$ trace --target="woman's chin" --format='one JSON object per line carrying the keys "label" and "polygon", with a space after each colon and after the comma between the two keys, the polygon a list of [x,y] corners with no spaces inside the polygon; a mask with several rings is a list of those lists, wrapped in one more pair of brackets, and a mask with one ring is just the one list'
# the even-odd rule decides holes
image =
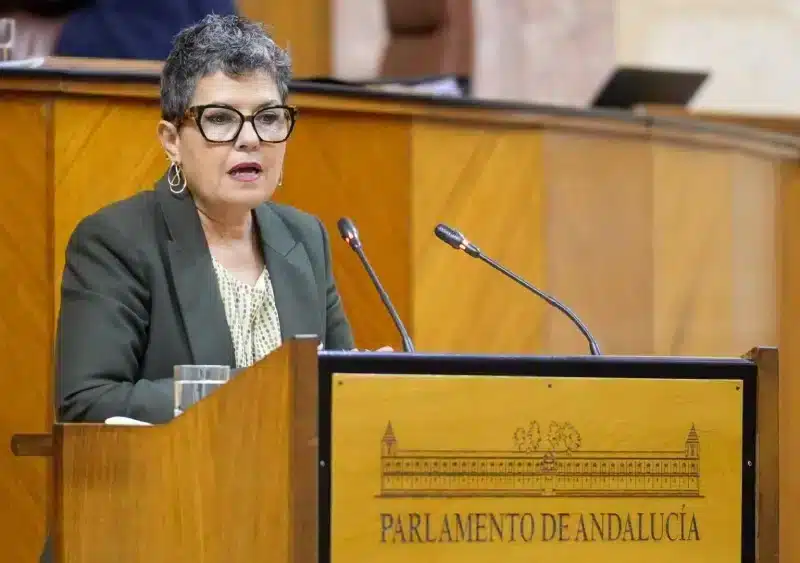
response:
{"label": "woman's chin", "polygon": [[268,200],[271,196],[273,191],[269,187],[266,178],[261,177],[254,181],[242,181],[231,178],[226,179],[222,188],[222,199],[231,203],[240,204],[250,204],[254,206],[258,205]]}

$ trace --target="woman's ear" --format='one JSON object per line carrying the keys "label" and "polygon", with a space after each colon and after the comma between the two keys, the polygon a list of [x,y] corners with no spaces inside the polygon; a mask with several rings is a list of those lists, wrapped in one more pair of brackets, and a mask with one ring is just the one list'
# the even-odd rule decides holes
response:
{"label": "woman's ear", "polygon": [[172,162],[180,163],[180,139],[177,128],[172,123],[162,120],[161,120],[157,127],[157,134],[164,150],[169,158]]}

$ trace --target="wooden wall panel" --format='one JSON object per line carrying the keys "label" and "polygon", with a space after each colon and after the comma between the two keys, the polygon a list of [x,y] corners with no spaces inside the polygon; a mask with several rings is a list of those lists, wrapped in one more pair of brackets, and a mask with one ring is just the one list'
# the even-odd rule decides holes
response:
{"label": "wooden wall panel", "polygon": [[21,99],[9,96],[0,96],[3,115],[0,131],[0,167],[3,171],[3,188],[0,192],[0,342],[0,489],[0,542],[3,561],[16,562],[36,561],[44,542],[48,492],[48,462],[42,458],[14,458],[9,448],[12,433],[49,431],[51,422],[53,322],[49,313],[52,309],[51,247],[52,211],[48,182],[51,157],[48,137],[50,105],[45,99]]}
{"label": "wooden wall panel", "polygon": [[400,349],[401,341],[377,294],[354,252],[339,237],[336,222],[344,215],[349,216],[358,228],[365,252],[409,331],[413,332],[409,279],[411,268],[409,253],[409,158],[409,119],[401,116],[361,114],[312,110],[303,110],[288,146],[283,184],[276,194],[276,201],[289,204],[320,217],[329,232],[334,262],[334,269],[346,310],[352,323],[358,347],[372,349],[385,345]]}
{"label": "wooden wall panel", "polygon": [[800,169],[797,162],[787,162],[780,167],[779,218],[778,224],[779,242],[778,264],[779,280],[779,344],[780,348],[779,369],[779,487],[780,495],[779,544],[780,562],[800,561],[800,536],[797,532],[797,524],[800,520],[800,450],[797,446],[797,437],[800,433],[800,334],[800,242]]}
{"label": "wooden wall panel", "polygon": [[653,148],[656,222],[655,227],[655,353],[666,355],[739,355],[756,344],[773,345],[777,343],[775,272],[775,189],[776,180],[771,160],[726,150],[698,150],[694,147],[669,143],[656,143]]}
{"label": "wooden wall panel", "polygon": [[656,143],[653,147],[653,186],[655,202],[654,249],[655,342],[653,353],[668,355],[740,355],[759,341],[742,350],[731,350],[732,296],[732,258],[733,252],[731,234],[732,193],[728,154],[722,151],[700,150],[668,143]]}
{"label": "wooden wall panel", "polygon": [[733,207],[731,215],[732,267],[730,274],[732,289],[732,315],[730,348],[734,350],[748,350],[756,343],[776,346],[778,342],[778,307],[777,270],[778,236],[777,232],[779,187],[779,162],[746,154],[730,154],[730,164]]}
{"label": "wooden wall panel", "polygon": [[[757,343],[776,344],[776,298],[774,261],[775,183],[772,160],[728,150],[674,143],[621,138],[602,138],[555,131],[546,135],[545,154],[548,290],[570,306],[592,330],[605,353],[675,355],[738,355]],[[563,316],[551,310],[543,350],[555,353],[581,353],[586,350],[582,337]]]}
{"label": "wooden wall panel", "polygon": [[158,106],[152,102],[95,98],[69,98],[56,101],[54,115],[54,198],[55,216],[53,274],[54,309],[53,314],[57,317],[60,300],[60,285],[64,262],[64,252],[71,233],[81,219],[109,204],[149,188],[166,170],[169,162],[157,139],[156,128],[160,116]]}
{"label": "wooden wall panel", "polygon": [[484,264],[441,243],[432,232],[441,221],[461,231],[491,257],[533,283],[544,285],[544,236],[542,218],[542,159],[540,130],[496,127],[473,128],[468,125],[418,120],[413,133],[412,221],[413,313],[415,334],[423,350],[441,352],[521,353],[539,349],[545,305],[534,295]]}
{"label": "wooden wall panel", "polygon": [[[545,217],[547,228],[546,240],[547,284],[544,288],[572,309],[588,327],[605,354],[647,354],[653,351],[653,304],[652,240],[653,202],[650,188],[652,172],[648,145],[637,138],[591,135],[576,132],[548,131],[544,143],[544,180],[547,200]],[[582,354],[588,351],[585,339],[563,314],[551,308],[547,313],[542,351],[559,354]]]}

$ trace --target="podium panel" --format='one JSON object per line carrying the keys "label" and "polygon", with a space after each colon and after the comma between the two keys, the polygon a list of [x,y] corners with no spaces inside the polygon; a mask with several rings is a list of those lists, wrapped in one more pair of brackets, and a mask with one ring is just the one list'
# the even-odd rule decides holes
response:
{"label": "podium panel", "polygon": [[317,560],[316,443],[317,418],[316,339],[291,340],[168,423],[154,426],[122,426],[95,424],[56,424],[54,428],[55,503],[53,563],[239,563],[265,560],[286,563],[310,563]]}
{"label": "podium panel", "polygon": [[344,563],[365,561],[431,563],[566,561],[777,563],[780,516],[777,351],[757,348],[745,359],[646,358],[602,356],[563,357],[473,356],[384,353],[318,352],[316,337],[291,340],[167,424],[146,427],[57,423],[51,435],[15,435],[11,445],[15,455],[53,456],[55,497],[52,533],[53,563],[148,562],[237,563],[263,558],[286,563]]}
{"label": "podium panel", "polygon": [[501,561],[510,563],[537,560],[581,562],[755,562],[756,366],[748,361],[608,358],[590,359],[429,357],[427,361],[398,359],[386,364],[320,358],[330,373],[330,441],[321,451],[331,470],[320,506],[329,506],[330,562],[365,561],[430,563]]}

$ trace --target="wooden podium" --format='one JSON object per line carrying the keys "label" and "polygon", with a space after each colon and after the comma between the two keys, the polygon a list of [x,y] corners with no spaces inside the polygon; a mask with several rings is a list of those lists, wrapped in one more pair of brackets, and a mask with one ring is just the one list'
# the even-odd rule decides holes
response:
{"label": "wooden podium", "polygon": [[[55,563],[216,562],[261,561],[267,554],[272,562],[316,562],[317,546],[317,505],[316,500],[317,460],[317,340],[292,341],[215,392],[169,424],[158,426],[116,426],[96,424],[54,424],[52,439],[55,484],[53,538]],[[33,455],[43,437],[16,437],[15,450]]]}
{"label": "wooden podium", "polygon": [[55,471],[54,543],[57,563],[186,563],[396,561],[530,561],[532,557],[576,562],[604,560],[625,561],[719,561],[777,561],[777,352],[757,350],[747,359],[480,356],[317,352],[316,339],[292,340],[169,423],[155,427],[55,423],[52,436],[16,436],[12,445],[18,455],[53,455]]}

